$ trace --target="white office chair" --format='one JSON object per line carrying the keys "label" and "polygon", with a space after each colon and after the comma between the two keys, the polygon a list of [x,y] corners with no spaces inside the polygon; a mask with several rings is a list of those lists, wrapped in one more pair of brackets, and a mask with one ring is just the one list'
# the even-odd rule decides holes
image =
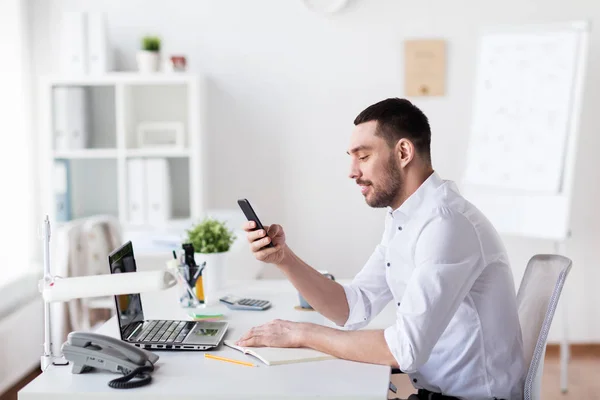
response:
{"label": "white office chair", "polygon": [[572,265],[572,261],[565,256],[546,254],[540,254],[532,257],[528,263],[517,294],[518,311],[523,338],[525,365],[529,365],[524,386],[524,400],[536,400],[541,398],[541,384],[548,334],[564,283]]}
{"label": "white office chair", "polygon": [[[79,242],[80,259],[82,263],[79,273],[85,276],[101,274],[105,274],[109,272],[108,259],[108,254],[122,243],[122,228],[117,218],[107,215],[97,215],[82,220]],[[111,317],[116,313],[113,295],[100,298],[92,298],[80,299],[82,315],[81,321],[82,325],[80,329],[88,331],[93,329],[92,322],[96,321],[96,324],[102,324],[106,317]]]}

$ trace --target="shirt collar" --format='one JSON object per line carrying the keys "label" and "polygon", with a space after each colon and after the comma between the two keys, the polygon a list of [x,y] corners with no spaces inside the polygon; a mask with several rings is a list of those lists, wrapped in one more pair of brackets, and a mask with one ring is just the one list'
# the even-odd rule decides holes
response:
{"label": "shirt collar", "polygon": [[392,218],[400,223],[404,223],[421,207],[426,203],[428,199],[444,182],[438,174],[434,171],[417,189],[414,193],[409,196],[401,205],[401,206],[394,210],[390,206],[388,209],[389,214]]}

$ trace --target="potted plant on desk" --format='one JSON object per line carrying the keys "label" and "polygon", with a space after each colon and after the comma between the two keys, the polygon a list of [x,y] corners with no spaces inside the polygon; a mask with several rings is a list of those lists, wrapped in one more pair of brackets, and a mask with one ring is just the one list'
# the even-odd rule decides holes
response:
{"label": "potted plant on desk", "polygon": [[142,48],[137,54],[137,59],[138,67],[139,71],[143,73],[156,72],[159,70],[160,60],[160,55],[161,41],[159,37],[153,36],[146,36],[142,38]]}
{"label": "potted plant on desk", "polygon": [[215,304],[217,301],[216,292],[224,286],[226,257],[236,237],[233,232],[228,228],[224,222],[211,218],[206,218],[187,231],[187,236],[188,242],[192,244],[195,252],[194,258],[197,265],[205,265],[202,274],[202,278],[204,290],[205,304]]}

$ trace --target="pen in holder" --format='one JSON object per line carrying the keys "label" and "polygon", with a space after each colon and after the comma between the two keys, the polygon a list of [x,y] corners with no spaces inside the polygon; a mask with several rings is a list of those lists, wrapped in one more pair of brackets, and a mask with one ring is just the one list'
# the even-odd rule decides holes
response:
{"label": "pen in holder", "polygon": [[195,307],[199,305],[200,301],[194,288],[195,285],[190,285],[190,280],[188,280],[189,272],[188,266],[184,264],[179,264],[177,260],[175,259],[167,262],[168,269],[176,279],[181,292],[179,299],[180,305],[187,307]]}
{"label": "pen in holder", "polygon": [[179,300],[182,307],[196,307],[199,305],[204,303],[204,298],[201,271],[202,267],[196,265],[192,266],[183,264],[178,266],[178,273],[181,278],[180,281],[180,285],[182,288],[182,293]]}

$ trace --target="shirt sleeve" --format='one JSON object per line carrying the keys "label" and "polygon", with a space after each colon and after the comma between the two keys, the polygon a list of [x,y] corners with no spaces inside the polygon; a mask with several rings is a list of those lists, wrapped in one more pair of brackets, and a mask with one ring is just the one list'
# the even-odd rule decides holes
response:
{"label": "shirt sleeve", "polygon": [[385,261],[385,232],[383,241],[378,245],[365,265],[350,284],[342,285],[344,289],[349,308],[349,316],[343,327],[352,330],[359,329],[367,325],[371,319],[378,315],[392,298],[392,294],[388,286],[386,278]]}
{"label": "shirt sleeve", "polygon": [[413,373],[427,361],[435,345],[484,267],[482,252],[478,236],[471,222],[462,215],[448,211],[436,216],[426,224],[416,242],[414,258],[415,262],[415,269],[410,279],[400,305],[397,310],[396,323],[384,330],[384,337],[402,372]]}

